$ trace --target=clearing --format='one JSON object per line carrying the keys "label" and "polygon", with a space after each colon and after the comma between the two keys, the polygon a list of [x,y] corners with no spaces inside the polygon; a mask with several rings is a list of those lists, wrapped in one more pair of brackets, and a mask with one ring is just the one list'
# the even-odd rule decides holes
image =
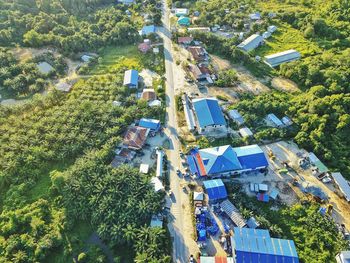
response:
{"label": "clearing", "polygon": [[300,89],[299,89],[297,84],[294,82],[288,79],[286,79],[282,77],[276,77],[272,79],[271,83],[272,87],[278,90],[287,92],[294,93],[300,92]]}

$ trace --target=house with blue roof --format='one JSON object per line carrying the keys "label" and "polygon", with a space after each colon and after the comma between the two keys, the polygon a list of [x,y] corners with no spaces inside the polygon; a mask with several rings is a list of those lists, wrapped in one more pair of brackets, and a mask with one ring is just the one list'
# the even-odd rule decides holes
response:
{"label": "house with blue roof", "polygon": [[142,36],[146,36],[148,35],[156,32],[156,28],[155,25],[145,25],[139,32],[140,35]]}
{"label": "house with blue roof", "polygon": [[138,88],[138,84],[139,76],[138,71],[133,69],[132,69],[125,71],[124,78],[124,80],[123,85],[126,86],[130,88]]}
{"label": "house with blue roof", "polygon": [[217,177],[236,175],[245,172],[249,172],[268,168],[268,162],[262,149],[257,145],[253,145],[233,148],[229,145],[224,146],[202,149],[192,149],[187,157],[187,163],[192,174],[195,174],[200,177],[204,176]]}
{"label": "house with blue roof", "polygon": [[161,125],[159,120],[146,118],[141,118],[143,119],[140,119],[138,126],[143,127],[149,129],[154,132],[156,132],[160,130]]}
{"label": "house with blue roof", "polygon": [[203,98],[197,99],[192,100],[192,102],[197,121],[198,125],[197,124],[199,134],[205,134],[209,135],[214,132],[216,133],[221,132],[227,133],[227,124],[220,106],[217,99],[213,98]]}
{"label": "house with blue roof", "polygon": [[260,229],[243,228],[235,227],[234,230],[234,234],[231,238],[232,250],[232,255],[234,259],[234,262],[245,263],[250,263],[252,262],[257,263],[278,262],[299,263],[299,260],[294,241],[290,240],[283,239],[271,238],[268,230]]}

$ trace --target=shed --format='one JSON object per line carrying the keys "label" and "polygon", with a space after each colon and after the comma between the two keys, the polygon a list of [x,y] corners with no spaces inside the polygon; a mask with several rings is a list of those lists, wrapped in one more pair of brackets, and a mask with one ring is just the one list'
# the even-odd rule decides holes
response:
{"label": "shed", "polygon": [[178,37],[178,42],[179,44],[183,44],[187,45],[192,44],[190,43],[194,40],[193,39],[192,37]]}
{"label": "shed", "polygon": [[285,63],[297,60],[301,58],[301,56],[299,52],[295,50],[286,50],[288,51],[281,52],[266,56],[264,62],[271,67],[276,67],[282,64],[283,63]]}
{"label": "shed", "polygon": [[202,192],[198,192],[194,191],[193,194],[193,201],[203,201],[204,199],[204,193]]}
{"label": "shed", "polygon": [[218,201],[218,200],[227,198],[227,194],[225,186],[222,180],[220,179],[217,179],[213,180],[208,180],[203,182],[205,188],[208,194],[209,200],[212,201]]}
{"label": "shed", "polygon": [[260,226],[260,225],[254,217],[250,217],[247,221],[247,226],[250,228],[254,229]]}
{"label": "shed", "polygon": [[95,57],[85,54],[81,56],[81,60],[84,62],[88,62]]}
{"label": "shed", "polygon": [[125,71],[124,78],[124,80],[123,85],[128,87],[131,88],[138,88],[138,84],[139,76],[138,71],[133,69],[132,69]]}
{"label": "shed", "polygon": [[139,33],[142,37],[144,35],[146,36],[148,35],[156,32],[156,27],[153,25],[147,25],[143,27],[139,32]]}
{"label": "shed", "polygon": [[241,128],[239,130],[239,134],[242,135],[240,136],[244,138],[253,136],[253,132],[248,128],[246,127]]}
{"label": "shed", "polygon": [[281,120],[285,126],[289,126],[293,124],[293,122],[288,116],[284,116]]}
{"label": "shed", "polygon": [[140,166],[139,172],[144,174],[148,174],[149,170],[149,165],[147,164],[143,164],[143,162]]}
{"label": "shed", "polygon": [[263,37],[257,34],[253,34],[241,43],[237,47],[247,52],[253,50],[263,44],[264,40]]}
{"label": "shed", "polygon": [[341,173],[337,172],[333,173],[332,172],[332,176],[335,182],[344,196],[347,201],[350,202],[350,187],[348,181],[343,177]]}
{"label": "shed", "polygon": [[142,118],[141,120],[140,118],[139,125],[141,127],[146,128],[156,132],[159,130],[161,125],[159,120],[146,118]]}
{"label": "shed", "polygon": [[261,14],[258,12],[257,12],[250,14],[249,17],[251,20],[260,20],[261,18]]}
{"label": "shed", "polygon": [[262,36],[265,40],[266,39],[270,37],[271,37],[272,33],[271,35],[271,32],[267,31],[263,33]]}
{"label": "shed", "polygon": [[146,88],[148,89],[143,89],[141,96],[141,98],[147,101],[151,101],[156,99],[156,93],[154,89],[150,89]]}
{"label": "shed", "polygon": [[190,18],[183,16],[179,17],[179,18],[177,22],[180,26],[190,26],[191,23]]}
{"label": "shed", "polygon": [[246,222],[242,216],[239,212],[237,208],[228,200],[225,200],[220,203],[221,210],[222,209],[233,222],[236,226],[240,227],[244,227],[246,226]]}
{"label": "shed", "polygon": [[244,120],[242,116],[238,111],[239,110],[237,110],[233,109],[235,110],[230,110],[228,113],[229,117],[239,125],[242,125],[244,122]]}
{"label": "shed", "polygon": [[274,188],[275,189],[271,189],[271,191],[269,195],[273,200],[276,200],[279,194],[279,191],[278,190]]}
{"label": "shed", "polygon": [[187,8],[176,8],[175,10],[175,14],[177,17],[186,16],[190,13],[189,12]]}
{"label": "shed", "polygon": [[267,115],[266,119],[272,123],[275,127],[283,127],[283,123],[282,122],[275,114],[271,113]]}
{"label": "shed", "polygon": [[268,27],[267,31],[271,33],[274,33],[277,29],[278,28],[274,25],[272,25]]}
{"label": "shed", "polygon": [[325,173],[329,171],[327,167],[323,164],[313,152],[310,152],[309,155],[310,162],[316,167],[319,173]]}

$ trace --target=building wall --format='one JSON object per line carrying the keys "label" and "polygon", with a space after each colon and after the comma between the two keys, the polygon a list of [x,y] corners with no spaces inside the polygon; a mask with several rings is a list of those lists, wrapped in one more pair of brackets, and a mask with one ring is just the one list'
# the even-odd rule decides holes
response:
{"label": "building wall", "polygon": [[211,126],[207,126],[204,128],[199,128],[198,130],[199,134],[205,134],[209,135],[214,134],[219,132],[222,133],[226,133],[227,135],[228,130],[226,125],[209,125]]}

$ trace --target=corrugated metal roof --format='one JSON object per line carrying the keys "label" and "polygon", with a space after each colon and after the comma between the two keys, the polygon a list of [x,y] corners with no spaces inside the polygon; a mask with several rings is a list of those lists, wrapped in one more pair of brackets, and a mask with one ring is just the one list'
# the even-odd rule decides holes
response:
{"label": "corrugated metal roof", "polygon": [[291,240],[279,239],[271,238],[268,231],[259,229],[240,228],[236,227],[234,230],[234,235],[232,238],[233,249],[234,249],[237,256],[237,262],[244,263],[252,262],[256,263],[275,262],[285,262],[298,263],[299,261],[294,242]]}
{"label": "corrugated metal roof", "polygon": [[216,180],[212,180],[204,181],[203,183],[206,190],[208,194],[209,198],[209,200],[214,200],[223,199],[227,197],[227,194],[225,186],[222,181],[221,179],[214,179]]}
{"label": "corrugated metal roof", "polygon": [[263,37],[257,34],[253,34],[237,46],[240,48],[248,52],[256,48],[262,43],[263,43]]}
{"label": "corrugated metal roof", "polygon": [[248,137],[253,136],[253,132],[248,128],[246,127],[242,127],[244,128],[240,128],[239,131],[240,135],[244,138],[244,137]]}
{"label": "corrugated metal roof", "polygon": [[345,178],[343,177],[341,173],[337,172],[333,173],[332,172],[332,176],[339,188],[344,195],[347,201],[350,201],[350,188],[349,184]]}
{"label": "corrugated metal roof", "polygon": [[155,119],[142,118],[139,122],[139,126],[142,127],[150,129],[156,131],[160,128],[160,121]]}
{"label": "corrugated metal roof", "polygon": [[201,128],[205,128],[206,126],[217,125],[226,125],[226,122],[224,116],[220,107],[217,99],[213,98],[205,98],[203,99],[197,99],[193,100],[193,105],[196,112],[197,117],[199,124]]}
{"label": "corrugated metal roof", "polygon": [[125,72],[124,77],[124,81],[123,85],[130,85],[137,86],[138,82],[138,77],[139,79],[138,72],[139,71],[131,69],[126,71]]}
{"label": "corrugated metal roof", "polygon": [[236,153],[238,157],[244,156],[257,154],[262,153],[263,153],[263,150],[256,144],[253,145],[238,147],[233,148]]}
{"label": "corrugated metal roof", "polygon": [[156,29],[154,25],[147,25],[143,27],[140,32],[141,35],[147,35],[153,33],[155,33]]}
{"label": "corrugated metal roof", "polygon": [[281,64],[299,59],[301,56],[299,52],[295,50],[287,50],[287,51],[276,53],[271,55],[265,56],[265,63],[272,67],[275,67]]}
{"label": "corrugated metal roof", "polygon": [[203,162],[205,168],[208,175],[222,173],[235,170],[238,170],[242,168],[236,155],[233,149],[230,145],[225,145],[227,146],[216,147],[199,150],[199,153]]}
{"label": "corrugated metal roof", "polygon": [[323,164],[313,152],[310,152],[309,154],[309,158],[311,162],[315,167],[316,165],[316,167],[320,173],[325,173],[329,171],[327,167]]}
{"label": "corrugated metal roof", "polygon": [[275,126],[279,127],[283,126],[283,123],[281,121],[275,114],[272,113],[267,115],[267,119],[271,121]]}
{"label": "corrugated metal roof", "polygon": [[230,118],[239,123],[239,124],[243,124],[244,122],[244,120],[240,113],[236,110],[230,110],[228,113]]}
{"label": "corrugated metal roof", "polygon": [[246,226],[246,222],[242,216],[239,212],[239,211],[229,200],[225,200],[220,203],[220,206],[222,209],[230,218],[234,223],[235,225],[239,227],[243,227]]}

